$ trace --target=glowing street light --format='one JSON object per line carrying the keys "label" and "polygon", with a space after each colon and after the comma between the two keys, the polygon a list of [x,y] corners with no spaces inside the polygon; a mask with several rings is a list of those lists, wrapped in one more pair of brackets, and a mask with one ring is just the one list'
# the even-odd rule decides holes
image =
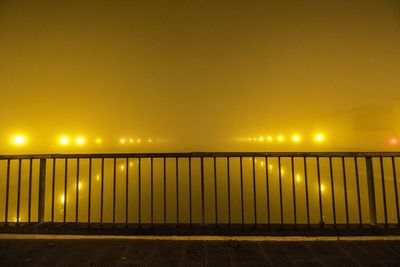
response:
{"label": "glowing street light", "polygon": [[398,140],[397,138],[391,138],[390,140],[390,144],[393,145],[397,145],[399,141]]}
{"label": "glowing street light", "polygon": [[284,136],[283,135],[279,135],[277,138],[277,139],[279,142],[283,142],[284,140]]}
{"label": "glowing street light", "polygon": [[13,143],[16,145],[20,146],[26,143],[26,139],[25,137],[21,135],[18,135],[13,138]]}
{"label": "glowing street light", "polygon": [[299,135],[295,134],[295,136],[294,134],[292,138],[293,142],[298,142],[302,139],[301,138]]}
{"label": "glowing street light", "polygon": [[126,142],[125,138],[121,138],[120,141],[121,144],[125,144]]}
{"label": "glowing street light", "polygon": [[96,144],[101,144],[102,143],[102,139],[100,138],[98,138],[95,140]]}
{"label": "glowing street light", "polygon": [[69,142],[69,138],[65,136],[64,136],[59,139],[59,143],[62,145],[67,145]]}
{"label": "glowing street light", "polygon": [[85,142],[85,138],[81,137],[79,137],[76,139],[76,143],[79,145],[83,145]]}
{"label": "glowing street light", "polygon": [[315,141],[318,142],[323,142],[325,138],[323,134],[316,134],[315,137]]}

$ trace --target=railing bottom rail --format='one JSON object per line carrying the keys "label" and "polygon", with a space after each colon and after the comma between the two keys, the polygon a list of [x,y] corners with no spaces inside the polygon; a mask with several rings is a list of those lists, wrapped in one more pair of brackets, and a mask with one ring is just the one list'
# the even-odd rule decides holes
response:
{"label": "railing bottom rail", "polygon": [[255,225],[229,224],[212,225],[192,224],[181,224],[178,226],[175,224],[110,224],[105,223],[101,224],[93,223],[89,224],[85,223],[22,223],[18,224],[12,223],[7,224],[0,224],[0,234],[18,234],[48,234],[95,235],[116,235],[120,236],[129,235],[137,235],[142,236],[151,235],[170,236],[168,235],[189,236],[216,235],[219,236],[322,236],[381,236],[400,235],[400,227],[396,224],[361,225],[353,224],[323,225],[313,224],[309,225],[305,224],[299,224],[295,225],[287,224],[283,225],[279,224],[259,224]]}

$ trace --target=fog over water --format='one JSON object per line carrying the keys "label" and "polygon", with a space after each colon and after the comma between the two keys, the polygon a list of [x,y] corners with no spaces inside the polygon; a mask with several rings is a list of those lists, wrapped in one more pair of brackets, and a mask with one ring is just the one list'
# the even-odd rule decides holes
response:
{"label": "fog over water", "polygon": [[0,0],[0,153],[95,152],[180,151],[259,151],[398,150],[400,141],[400,41],[400,1],[101,1],[12,1]]}

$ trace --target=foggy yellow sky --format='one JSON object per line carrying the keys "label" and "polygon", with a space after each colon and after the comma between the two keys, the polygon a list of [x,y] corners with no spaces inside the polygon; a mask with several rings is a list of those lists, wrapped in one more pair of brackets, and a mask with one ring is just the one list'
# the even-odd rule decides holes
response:
{"label": "foggy yellow sky", "polygon": [[[388,146],[389,138],[400,138],[400,1],[394,1],[126,1],[0,1],[0,151],[10,151],[10,136],[21,132],[29,136],[30,141],[24,151],[44,152],[57,151],[57,139],[62,135],[100,137],[104,138],[104,151],[262,150],[373,150],[399,149]],[[233,139],[284,134],[288,138],[295,133],[301,134],[304,142],[296,146],[287,144],[283,146],[237,142]],[[165,141],[152,146],[120,147],[117,141],[122,137],[159,138]],[[317,131],[327,135],[327,144],[319,147],[308,141]]]}

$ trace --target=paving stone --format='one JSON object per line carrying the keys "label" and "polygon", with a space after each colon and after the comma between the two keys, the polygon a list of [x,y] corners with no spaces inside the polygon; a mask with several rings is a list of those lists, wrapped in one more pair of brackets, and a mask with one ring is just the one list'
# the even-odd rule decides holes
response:
{"label": "paving stone", "polygon": [[[20,252],[19,256],[13,259],[12,260],[11,258],[9,263],[3,265],[24,266],[34,266],[38,264],[46,255],[44,252],[45,246],[44,242],[35,242],[33,243],[29,241],[26,241],[25,246],[30,249],[28,249]],[[3,266],[1,263],[0,265]]]}
{"label": "paving stone", "polygon": [[51,241],[47,240],[47,243],[44,245],[42,253],[45,255],[38,263],[38,265],[43,266],[53,266],[58,264],[61,265],[65,258],[71,253],[72,253],[75,248],[74,247],[76,243],[71,240],[61,240]]}
{"label": "paving stone", "polygon": [[334,267],[339,266],[347,266],[351,267],[360,265],[357,263],[349,256],[338,246],[338,242],[308,242],[307,245],[311,252],[316,258],[317,260],[325,266],[330,266]]}
{"label": "paving stone", "polygon": [[324,265],[322,266],[331,267],[345,266],[348,267],[359,267],[360,265],[349,258],[343,258],[337,257],[339,258],[327,258],[329,259],[323,258],[318,261],[320,262]]}
{"label": "paving stone", "polygon": [[25,253],[29,250],[26,240],[17,240],[13,243],[8,243],[9,247],[5,246],[2,249],[4,250],[1,256],[1,261],[3,266],[13,265],[13,261],[14,262],[20,258]]}
{"label": "paving stone", "polygon": [[152,258],[154,251],[156,243],[152,241],[148,241],[130,240],[125,243],[125,250],[121,253],[120,257],[120,264],[149,264],[151,263],[153,259]]}
{"label": "paving stone", "polygon": [[175,241],[157,241],[154,252],[152,257],[152,264],[168,266],[176,266],[180,263],[182,252],[183,246],[183,242]]}
{"label": "paving stone", "polygon": [[240,263],[241,262],[264,262],[265,260],[258,242],[232,242],[230,245],[232,256],[233,261]]}
{"label": "paving stone", "polygon": [[302,259],[307,260],[315,259],[315,257],[305,245],[305,243],[301,242],[285,242],[281,244],[282,249],[284,254],[290,255],[290,257],[293,261]]}
{"label": "paving stone", "polygon": [[279,242],[263,242],[261,245],[266,256],[268,262],[273,266],[293,266],[293,262],[290,258],[289,254],[285,251],[283,247],[284,245]]}
{"label": "paving stone", "polygon": [[217,242],[212,241],[208,242],[205,242],[205,265],[208,266],[232,266],[231,257],[230,242]]}
{"label": "paving stone", "polygon": [[388,247],[389,246],[392,250],[392,251],[398,255],[400,255],[400,249],[399,242],[397,241],[384,241]]}
{"label": "paving stone", "polygon": [[341,257],[346,257],[345,253],[337,246],[335,242],[332,242],[328,241],[326,242],[311,242],[305,243],[305,245],[311,252],[316,258],[329,258],[334,257],[332,258]]}
{"label": "paving stone", "polygon": [[338,247],[342,249],[345,253],[346,254],[356,262],[363,266],[369,267],[373,267],[384,266],[381,264],[374,258],[364,250],[359,247],[353,242],[342,241],[344,242],[339,242],[337,243]]}
{"label": "paving stone", "polygon": [[145,267],[152,266],[154,265],[150,265],[145,263],[122,263],[115,266],[122,267]]}
{"label": "paving stone", "polygon": [[102,252],[104,246],[104,242],[100,242],[103,240],[82,240],[82,241],[74,245],[74,251],[64,258],[63,263],[65,263],[65,266],[72,266],[77,263],[82,266],[89,266],[95,264],[97,259]]}
{"label": "paving stone", "polygon": [[121,254],[125,248],[126,247],[122,246],[116,242],[111,242],[113,243],[108,242],[104,242],[104,246],[100,253],[99,257],[97,259],[93,264],[93,266],[113,266],[117,265],[117,263]]}
{"label": "paving stone", "polygon": [[382,253],[389,253],[391,258],[394,260],[399,260],[400,258],[400,252],[398,248],[397,249],[393,246],[391,241],[378,241],[377,244],[379,245],[379,249],[385,251]]}
{"label": "paving stone", "polygon": [[364,241],[360,242],[346,241],[320,242],[263,242],[193,241],[119,240],[18,240],[0,240],[0,266],[136,266],[216,266],[220,267],[229,266],[269,266],[320,267],[337,266],[341,267],[362,266],[374,267],[383,266],[400,266],[400,257],[397,249],[400,245],[400,241]]}
{"label": "paving stone", "polygon": [[192,262],[194,263],[186,262],[182,262],[180,263],[176,266],[183,267],[203,267],[204,265],[204,263],[200,263]]}
{"label": "paving stone", "polygon": [[13,265],[13,262],[17,261],[21,258],[24,257],[24,253],[30,252],[29,251],[29,247],[33,245],[30,241],[26,240],[3,240],[5,241],[0,247],[1,248],[0,253],[0,266],[4,266]]}
{"label": "paving stone", "polygon": [[298,260],[294,260],[293,262],[293,266],[296,267],[323,267],[323,265],[319,262],[316,260],[305,260],[302,259]]}
{"label": "paving stone", "polygon": [[259,267],[272,266],[268,264],[268,265],[264,262],[260,261],[262,262],[234,262],[232,266],[239,267]]}
{"label": "paving stone", "polygon": [[393,264],[398,263],[400,267],[400,256],[391,249],[386,246],[387,242],[383,241],[375,241],[373,242],[356,242],[356,244],[374,258],[381,263],[386,264]]}
{"label": "paving stone", "polygon": [[181,257],[181,262],[183,265],[188,264],[194,264],[202,266],[204,263],[205,258],[204,253],[204,242],[202,241],[194,241],[190,242],[185,242],[184,245]]}

